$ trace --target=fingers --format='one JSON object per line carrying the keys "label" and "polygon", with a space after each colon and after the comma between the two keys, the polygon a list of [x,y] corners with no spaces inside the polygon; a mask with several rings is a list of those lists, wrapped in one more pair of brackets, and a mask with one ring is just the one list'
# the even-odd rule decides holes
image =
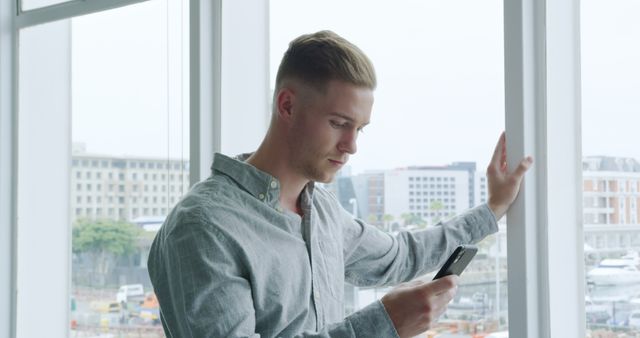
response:
{"label": "fingers", "polygon": [[504,130],[501,134],[497,144],[496,145],[491,161],[490,167],[497,169],[502,167],[502,163],[506,160],[505,134]]}
{"label": "fingers", "polygon": [[450,275],[438,279],[434,281],[424,284],[423,289],[426,294],[437,295],[444,293],[452,289],[457,288],[458,282],[458,275]]}
{"label": "fingers", "polygon": [[454,298],[456,293],[456,289],[452,289],[433,297],[431,300],[431,308],[433,311],[433,319],[435,319],[441,315],[446,310],[447,306]]}
{"label": "fingers", "polygon": [[520,162],[513,174],[516,177],[520,180],[531,166],[533,162],[533,161],[532,157],[528,156]]}
{"label": "fingers", "polygon": [[456,294],[458,281],[458,277],[454,275],[444,277],[430,283],[425,294],[427,298],[425,299],[427,306],[424,313],[427,316],[429,323],[435,320],[446,311],[447,306],[452,300]]}

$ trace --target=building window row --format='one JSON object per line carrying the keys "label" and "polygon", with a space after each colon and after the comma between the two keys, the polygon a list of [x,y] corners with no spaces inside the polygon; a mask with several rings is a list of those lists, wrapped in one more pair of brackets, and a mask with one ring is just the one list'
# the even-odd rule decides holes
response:
{"label": "building window row", "polygon": [[[78,217],[98,217],[103,216],[114,217],[115,215],[116,208],[107,208],[107,213],[105,216],[103,213],[103,208],[97,207],[99,208],[75,208],[75,215]],[[131,211],[133,217],[146,216],[166,216],[168,208],[132,208]],[[118,215],[121,219],[127,216],[124,208],[118,208]]]}
{"label": "building window row", "polygon": [[420,189],[418,188],[428,189],[426,188],[435,189],[455,189],[455,185],[454,184],[448,185],[450,184],[421,184],[423,185],[417,184],[409,184],[409,188],[415,188]]}
{"label": "building window row", "polygon": [[409,191],[409,195],[413,196],[416,195],[443,196],[455,195],[455,191]]}
{"label": "building window row", "polygon": [[430,181],[434,182],[443,181],[448,181],[455,182],[455,177],[423,177],[419,176],[415,177],[411,176],[409,177],[409,181]]}
{"label": "building window row", "polygon": [[131,168],[152,169],[169,170],[184,170],[188,169],[188,164],[178,162],[168,163],[165,161],[146,161],[124,160],[110,160],[88,159],[72,159],[72,167],[103,168],[113,167],[124,168],[126,167]]}

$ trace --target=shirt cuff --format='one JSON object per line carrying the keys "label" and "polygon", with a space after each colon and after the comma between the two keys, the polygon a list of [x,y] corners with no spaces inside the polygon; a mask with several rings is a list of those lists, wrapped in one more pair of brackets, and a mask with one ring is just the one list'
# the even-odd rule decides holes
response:
{"label": "shirt cuff", "polygon": [[464,221],[466,229],[471,237],[469,241],[471,243],[475,243],[481,240],[487,236],[497,232],[498,231],[498,227],[495,216],[492,211],[486,203],[484,203],[466,211],[461,216]]}
{"label": "shirt cuff", "polygon": [[348,317],[354,330],[356,337],[369,338],[369,337],[392,338],[399,338],[395,328],[384,306],[380,300],[377,301],[354,313]]}
{"label": "shirt cuff", "polygon": [[479,222],[481,225],[485,225],[482,232],[483,232],[480,236],[480,238],[484,238],[486,236],[494,233],[498,231],[498,227],[497,220],[495,215],[486,202],[476,208],[478,212],[478,217],[482,220]]}

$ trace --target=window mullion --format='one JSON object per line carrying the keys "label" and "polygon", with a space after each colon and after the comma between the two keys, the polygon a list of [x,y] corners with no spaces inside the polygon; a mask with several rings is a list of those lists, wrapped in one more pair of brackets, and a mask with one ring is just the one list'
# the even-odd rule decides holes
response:
{"label": "window mullion", "polygon": [[545,177],[544,140],[545,77],[544,66],[544,2],[532,0],[504,1],[505,73],[505,105],[508,166],[513,170],[524,156],[534,155],[534,165],[525,178],[518,197],[512,206],[507,216],[509,315],[509,329],[511,337],[532,338],[549,338],[548,310],[548,288],[546,272],[547,251],[545,243],[546,231],[543,189]]}
{"label": "window mullion", "polygon": [[17,14],[16,1],[0,1],[0,54],[0,305],[0,337],[15,337],[16,289],[15,285],[16,277],[16,231],[15,227],[16,193],[17,182],[12,179],[15,175],[16,170],[15,133],[15,114],[17,103],[17,34],[14,29],[15,13]]}
{"label": "window mullion", "polygon": [[509,302],[510,335],[518,337],[584,337],[584,302],[583,239],[581,221],[581,168],[579,96],[579,52],[578,1],[548,2],[522,0],[518,1],[505,1],[505,56],[506,120],[509,166],[513,169],[524,155],[533,154],[535,158],[534,166],[525,181],[521,193],[508,216]]}
{"label": "window mullion", "polygon": [[209,167],[213,159],[213,153],[221,150],[221,44],[222,34],[221,30],[222,4],[221,0],[191,0],[190,5],[190,186],[206,178],[210,173]]}

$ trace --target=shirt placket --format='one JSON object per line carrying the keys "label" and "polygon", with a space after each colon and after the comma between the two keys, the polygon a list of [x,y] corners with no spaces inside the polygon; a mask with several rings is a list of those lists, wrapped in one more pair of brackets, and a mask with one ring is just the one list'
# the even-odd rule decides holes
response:
{"label": "shirt placket", "polygon": [[301,203],[304,214],[302,224],[304,231],[304,237],[309,251],[311,267],[312,289],[312,296],[316,317],[316,330],[320,330],[325,325],[325,316],[323,302],[321,296],[322,290],[320,284],[319,284],[322,279],[318,276],[322,273],[320,267],[323,266],[316,261],[320,258],[318,249],[318,245],[316,237],[314,219],[311,206],[312,204],[308,189],[305,189]]}

